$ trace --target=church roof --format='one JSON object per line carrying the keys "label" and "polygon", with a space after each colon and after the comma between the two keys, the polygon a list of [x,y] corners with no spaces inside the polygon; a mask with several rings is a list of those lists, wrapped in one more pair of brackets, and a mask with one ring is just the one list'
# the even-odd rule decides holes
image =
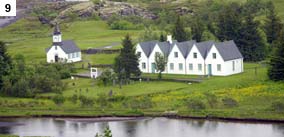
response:
{"label": "church roof", "polygon": [[[65,40],[67,41],[63,41],[60,43],[53,44],[54,47],[55,45],[60,47],[66,54],[72,53],[79,52],[81,51],[75,43],[74,41],[70,40]],[[52,46],[46,49],[46,53],[50,50]]]}

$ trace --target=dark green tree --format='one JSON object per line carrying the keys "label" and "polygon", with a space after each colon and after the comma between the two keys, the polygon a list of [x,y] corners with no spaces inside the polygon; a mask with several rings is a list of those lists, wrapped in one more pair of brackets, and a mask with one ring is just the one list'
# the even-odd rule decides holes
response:
{"label": "dark green tree", "polygon": [[138,76],[142,73],[141,72],[139,68],[138,57],[135,52],[135,48],[129,35],[128,33],[123,40],[122,43],[123,47],[121,50],[120,54],[115,60],[114,66],[114,70],[117,74],[119,78],[120,82],[122,79],[124,75],[127,82],[130,78],[132,74],[136,76]]}
{"label": "dark green tree", "polygon": [[164,57],[165,56],[160,53],[157,53],[155,56],[155,63],[157,67],[157,71],[159,72],[158,75],[158,79],[161,80],[162,78],[162,72],[165,71],[166,66],[167,62],[167,59]]}
{"label": "dark green tree", "polygon": [[6,48],[5,43],[0,41],[0,90],[2,89],[3,83],[3,77],[9,74],[10,70],[12,66],[11,58],[10,57],[7,53],[7,49]]}
{"label": "dark green tree", "polygon": [[198,42],[202,41],[203,32],[205,31],[205,26],[201,19],[198,17],[196,17],[191,24],[192,39],[197,41]]}
{"label": "dark green tree", "polygon": [[276,10],[275,12],[275,7],[272,1],[269,1],[267,4],[267,12],[264,28],[266,34],[267,40],[268,43],[272,44],[273,42],[273,41],[277,40],[277,39],[279,35],[279,30],[281,30],[282,24],[280,19],[277,15]]}
{"label": "dark green tree", "polygon": [[178,42],[182,42],[188,40],[187,33],[186,33],[182,19],[181,19],[179,15],[178,17],[175,24],[173,29],[172,32],[173,36]]}
{"label": "dark green tree", "polygon": [[237,44],[238,46],[238,40],[241,36],[240,37],[240,32],[242,24],[242,17],[240,13],[241,13],[241,6],[237,3],[231,3],[233,4],[226,5],[219,13],[217,18],[216,27],[217,27],[215,33],[216,37],[221,41],[230,40],[234,40]]}
{"label": "dark green tree", "polygon": [[159,41],[162,42],[166,41],[167,40],[165,35],[163,34],[165,33],[161,33],[160,36]]}
{"label": "dark green tree", "polygon": [[283,28],[282,30],[279,34],[278,40],[275,43],[276,47],[273,55],[270,60],[270,66],[268,71],[268,75],[271,80],[276,81],[283,81],[284,79],[284,33]]}
{"label": "dark green tree", "polygon": [[259,22],[258,22],[254,20],[254,15],[252,14],[250,14],[246,16],[244,21],[242,24],[242,28],[240,32],[241,36],[238,40],[238,45],[240,50],[244,57],[244,60],[249,61],[260,61],[265,59],[266,55],[266,46],[265,41],[262,37],[259,31]]}

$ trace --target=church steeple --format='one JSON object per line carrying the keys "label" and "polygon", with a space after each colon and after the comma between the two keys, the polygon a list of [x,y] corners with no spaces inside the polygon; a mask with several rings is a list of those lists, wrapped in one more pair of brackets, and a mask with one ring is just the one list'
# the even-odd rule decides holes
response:
{"label": "church steeple", "polygon": [[53,34],[53,43],[56,44],[60,44],[62,41],[62,35],[60,30],[59,25],[60,24],[56,23]]}

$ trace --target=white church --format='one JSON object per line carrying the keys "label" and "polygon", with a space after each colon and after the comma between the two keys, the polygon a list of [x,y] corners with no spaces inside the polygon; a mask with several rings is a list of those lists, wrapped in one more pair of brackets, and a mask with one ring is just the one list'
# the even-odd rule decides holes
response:
{"label": "white church", "polygon": [[46,49],[47,62],[50,63],[60,62],[64,62],[69,63],[78,62],[82,60],[81,53],[81,51],[75,43],[74,41],[70,40],[62,41],[62,34],[60,31],[59,26],[60,25],[56,24],[53,34],[53,45],[50,47]]}
{"label": "white church", "polygon": [[162,73],[171,74],[199,75],[225,76],[241,73],[244,71],[243,61],[243,57],[236,45],[233,41],[217,42],[211,41],[201,42],[199,43],[195,41],[178,42],[172,40],[171,36],[167,36],[167,42],[151,41],[138,43],[136,47],[136,52],[139,57],[139,66],[140,70],[144,73],[157,73],[155,61],[155,54],[160,53],[167,58],[167,63],[165,71]]}

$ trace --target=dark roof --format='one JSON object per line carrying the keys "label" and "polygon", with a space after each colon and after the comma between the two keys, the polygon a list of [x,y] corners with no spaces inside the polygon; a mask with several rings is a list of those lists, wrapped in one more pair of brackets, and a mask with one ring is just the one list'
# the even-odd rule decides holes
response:
{"label": "dark roof", "polygon": [[209,51],[212,47],[214,43],[214,41],[206,41],[204,42],[196,43],[196,46],[200,53],[204,59],[206,58]]}
{"label": "dark roof", "polygon": [[216,43],[215,45],[220,54],[224,60],[225,61],[236,59],[243,58],[243,57],[236,45],[234,41],[232,39],[231,41],[227,41],[219,43]]}
{"label": "dark roof", "polygon": [[56,35],[62,34],[61,33],[61,32],[58,24],[56,23],[53,34]]}
{"label": "dark roof", "polygon": [[216,43],[213,41],[207,41],[198,43],[194,40],[191,41],[181,42],[174,41],[171,45],[169,42],[164,42],[152,41],[139,43],[143,51],[146,55],[148,57],[149,57],[155,46],[157,44],[165,55],[168,56],[172,49],[175,43],[185,59],[188,55],[194,44],[195,44],[197,48],[201,54],[204,59],[206,59],[208,53],[211,49],[214,44],[221,55],[225,62],[226,61],[240,58],[244,58],[243,57],[239,50],[234,42],[235,41],[228,41],[217,43]]}
{"label": "dark roof", "polygon": [[148,57],[149,57],[154,48],[157,42],[158,44],[158,41],[157,41],[150,41],[146,42],[143,42],[139,43],[142,49],[146,55]]}
{"label": "dark roof", "polygon": [[[78,47],[74,42],[75,41],[69,40],[65,40],[67,41],[62,41],[60,45],[56,45],[59,46],[60,46],[63,51],[67,54],[76,52],[80,52],[81,51]],[[49,51],[51,47],[50,47],[46,49],[46,53],[47,52]]]}
{"label": "dark roof", "polygon": [[162,51],[165,56],[168,56],[173,47],[174,43],[170,44],[172,43],[166,42],[159,42],[157,43],[159,47]]}
{"label": "dark roof", "polygon": [[193,46],[196,42],[195,40],[191,40],[193,41],[189,41],[177,43],[177,46],[182,54],[184,58],[187,58],[188,55]]}

